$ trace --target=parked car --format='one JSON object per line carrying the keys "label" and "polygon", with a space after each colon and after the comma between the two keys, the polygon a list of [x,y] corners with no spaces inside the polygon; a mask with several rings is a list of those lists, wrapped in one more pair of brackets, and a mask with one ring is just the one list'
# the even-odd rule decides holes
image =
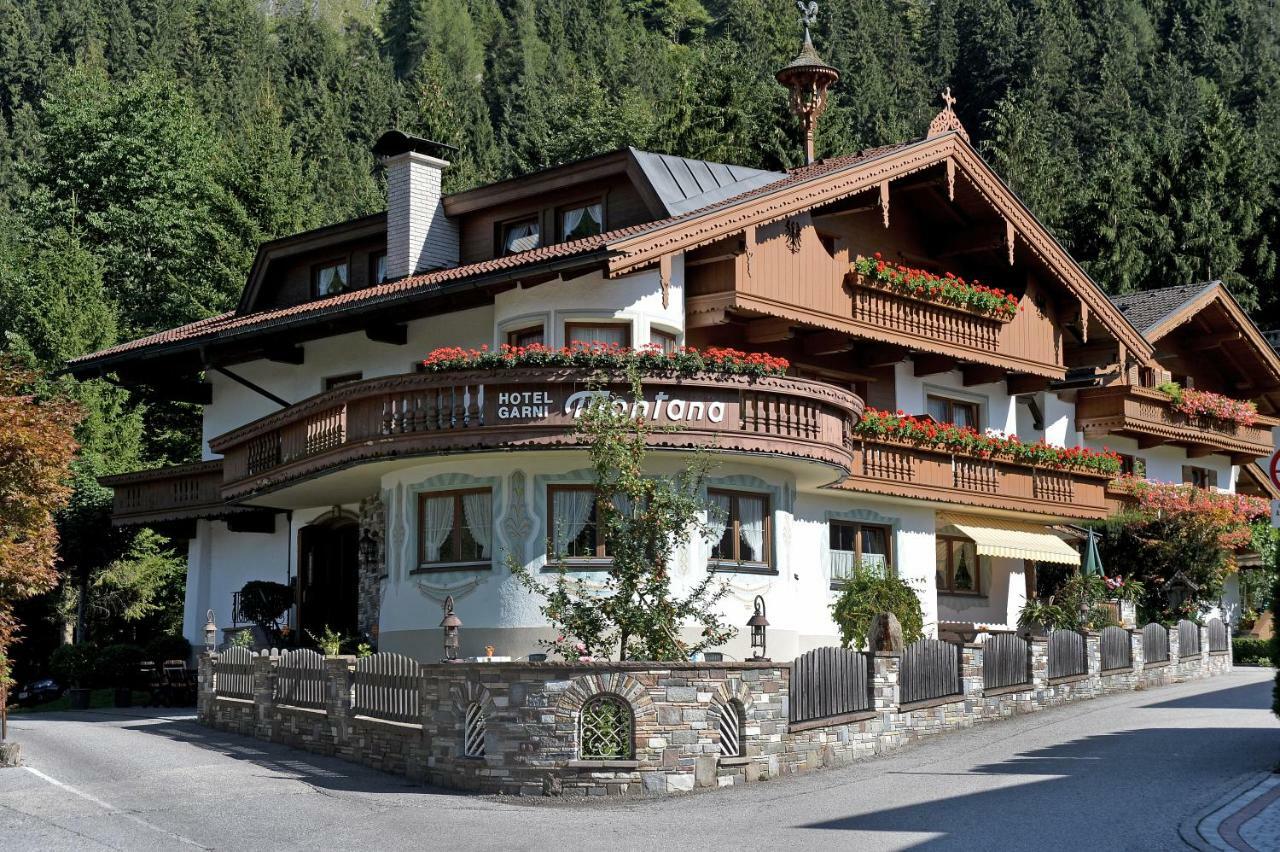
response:
{"label": "parked car", "polygon": [[57,699],[63,694],[63,689],[53,678],[44,678],[32,682],[18,689],[15,697],[18,704],[25,707],[33,706]]}

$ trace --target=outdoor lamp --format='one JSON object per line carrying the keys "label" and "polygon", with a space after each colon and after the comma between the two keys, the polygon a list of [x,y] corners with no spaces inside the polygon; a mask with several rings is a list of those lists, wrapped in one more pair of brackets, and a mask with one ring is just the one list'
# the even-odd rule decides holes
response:
{"label": "outdoor lamp", "polygon": [[753,652],[753,659],[758,660],[766,659],[767,648],[766,643],[766,630],[769,624],[766,615],[766,608],[763,596],[757,595],[754,602],[754,615],[748,620],[747,625],[750,629],[750,641]]}
{"label": "outdoor lamp", "polygon": [[207,612],[207,619],[204,631],[205,645],[207,653],[213,653],[216,647],[217,629],[215,614],[210,608]]}
{"label": "outdoor lamp", "polygon": [[443,607],[445,615],[440,624],[444,631],[444,650],[446,660],[456,660],[459,643],[459,631],[463,621],[454,613],[454,602],[451,595],[445,598]]}

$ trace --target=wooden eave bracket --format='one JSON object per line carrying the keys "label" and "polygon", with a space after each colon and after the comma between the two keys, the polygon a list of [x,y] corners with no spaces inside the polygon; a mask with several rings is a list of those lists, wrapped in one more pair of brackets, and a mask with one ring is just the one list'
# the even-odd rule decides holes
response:
{"label": "wooden eave bracket", "polygon": [[672,271],[672,255],[668,253],[661,256],[659,260],[659,269],[662,300],[662,305],[664,309],[669,308],[669,294]]}
{"label": "wooden eave bracket", "polygon": [[887,230],[890,226],[890,201],[889,180],[884,180],[879,183],[879,203],[882,213],[882,217],[883,225]]}

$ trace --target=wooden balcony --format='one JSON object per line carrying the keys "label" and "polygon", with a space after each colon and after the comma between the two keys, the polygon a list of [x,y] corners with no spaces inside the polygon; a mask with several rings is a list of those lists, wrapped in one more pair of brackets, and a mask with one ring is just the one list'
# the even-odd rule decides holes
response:
{"label": "wooden balcony", "polygon": [[853,320],[871,327],[927,338],[958,347],[994,353],[999,349],[1001,327],[1009,321],[938,303],[913,298],[870,283],[856,273],[850,275],[848,281],[853,297]]}
{"label": "wooden balcony", "polygon": [[99,483],[114,490],[112,520],[113,525],[137,525],[161,522],[220,516],[244,510],[228,506],[221,496],[222,460],[209,461],[102,477]]}
{"label": "wooden balcony", "polygon": [[[591,395],[598,392],[588,371],[571,369],[517,369],[433,374],[407,374],[352,383],[314,397],[211,440],[211,449],[224,455],[223,498],[238,499],[274,491],[292,483],[373,461],[460,452],[554,448],[578,445],[577,422]],[[823,382],[786,378],[749,378],[703,375],[692,377],[647,377],[642,382],[643,402],[633,403],[626,383],[610,384],[616,403],[657,426],[649,440],[656,447],[674,449],[706,448],[721,452],[779,456],[833,468],[837,476],[849,472],[852,459],[848,438],[864,404],[858,396]]]}
{"label": "wooden balcony", "polygon": [[837,488],[941,502],[1021,511],[1063,519],[1089,519],[1106,517],[1109,513],[1105,492],[1108,475],[1036,467],[1000,460],[981,459],[887,441],[857,440],[853,446],[853,470]]}
{"label": "wooden balcony", "polygon": [[1280,421],[1274,418],[1259,416],[1256,425],[1246,426],[1204,418],[1192,418],[1174,409],[1168,396],[1157,390],[1129,385],[1119,385],[1110,387],[1080,390],[1076,408],[1077,426],[1090,440],[1099,440],[1109,435],[1120,435],[1136,439],[1141,449],[1166,444],[1184,447],[1191,458],[1217,453],[1230,455],[1237,464],[1270,455],[1273,450],[1272,430]]}

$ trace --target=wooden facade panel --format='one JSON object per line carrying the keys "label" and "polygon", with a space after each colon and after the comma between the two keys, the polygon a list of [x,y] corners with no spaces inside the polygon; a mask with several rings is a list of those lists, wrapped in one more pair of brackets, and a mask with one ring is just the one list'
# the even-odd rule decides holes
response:
{"label": "wooden facade panel", "polygon": [[1030,280],[1019,302],[1019,311],[1012,321],[1001,325],[999,331],[998,351],[1016,353],[1021,357],[1047,364],[1052,364],[1060,367],[1064,365],[1062,330],[1054,314],[1051,301],[1036,281]]}

